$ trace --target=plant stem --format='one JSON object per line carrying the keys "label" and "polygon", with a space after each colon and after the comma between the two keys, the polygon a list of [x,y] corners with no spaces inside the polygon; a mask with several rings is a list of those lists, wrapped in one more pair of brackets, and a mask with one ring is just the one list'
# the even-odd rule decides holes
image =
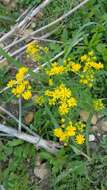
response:
{"label": "plant stem", "polygon": [[22,121],[22,101],[20,97],[19,99],[19,125],[18,132],[21,133],[21,129]]}
{"label": "plant stem", "polygon": [[87,154],[90,158],[90,151],[89,138],[89,131],[91,123],[92,115],[93,117],[93,112],[90,112],[87,122],[86,133],[86,144],[87,150]]}

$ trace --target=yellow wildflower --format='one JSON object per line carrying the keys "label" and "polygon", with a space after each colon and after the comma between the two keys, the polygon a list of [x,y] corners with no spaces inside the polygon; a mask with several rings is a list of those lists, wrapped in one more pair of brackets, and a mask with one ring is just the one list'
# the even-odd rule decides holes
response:
{"label": "yellow wildflower", "polygon": [[56,99],[54,98],[50,99],[49,100],[49,104],[50,106],[55,105],[56,101]]}
{"label": "yellow wildflower", "polygon": [[81,65],[77,63],[72,63],[71,66],[71,71],[75,73],[79,71],[81,69]]}
{"label": "yellow wildflower", "polygon": [[78,130],[78,131],[83,132],[85,127],[87,126],[81,121],[80,121],[75,124],[75,125]]}
{"label": "yellow wildflower", "polygon": [[25,89],[25,86],[22,82],[21,84],[16,86],[16,91],[18,95],[21,95],[23,93]]}
{"label": "yellow wildflower", "polygon": [[46,72],[49,76],[53,76],[58,74],[62,74],[64,71],[64,67],[55,62],[54,64],[53,62],[51,69],[47,70],[47,72]]}
{"label": "yellow wildflower", "polygon": [[59,106],[59,113],[62,115],[64,115],[68,113],[69,109],[66,103],[65,102],[61,102],[63,103]]}
{"label": "yellow wildflower", "polygon": [[22,97],[26,100],[30,99],[32,95],[31,92],[31,88],[30,84],[28,80],[24,80],[26,73],[27,75],[28,69],[29,68],[23,67],[22,66],[16,74],[16,80],[10,80],[7,85],[9,87],[13,89],[11,90],[14,95],[18,98],[21,98]]}
{"label": "yellow wildflower", "polygon": [[32,94],[30,90],[26,90],[28,91],[23,92],[22,97],[26,100],[27,100],[31,99],[32,95]]}
{"label": "yellow wildflower", "polygon": [[76,137],[76,143],[79,144],[83,144],[85,140],[85,136],[81,134],[78,134]]}
{"label": "yellow wildflower", "polygon": [[104,67],[105,66],[101,63],[91,62],[91,64],[90,62],[91,66],[97,70],[103,69]]}
{"label": "yellow wildflower", "polygon": [[60,85],[53,90],[54,91],[47,90],[45,91],[45,95],[51,97],[52,98],[51,102],[54,101],[52,102],[57,102],[55,101],[59,99],[62,103],[64,101],[71,96],[71,91],[68,87],[67,89],[64,84],[62,84]]}
{"label": "yellow wildflower", "polygon": [[63,133],[63,130],[60,128],[55,128],[54,131],[54,135],[57,137],[61,137]]}
{"label": "yellow wildflower", "polygon": [[41,47],[36,43],[34,42],[32,42],[28,44],[26,49],[26,53],[28,57],[30,57],[35,61],[39,61],[41,57],[40,55],[40,51]]}
{"label": "yellow wildflower", "polygon": [[43,49],[45,53],[48,53],[49,49],[48,47],[44,47]]}
{"label": "yellow wildflower", "polygon": [[46,96],[52,97],[53,96],[53,92],[49,90],[46,90],[45,93]]}
{"label": "yellow wildflower", "polygon": [[26,67],[21,67],[18,72],[21,74],[25,74],[24,75],[28,72],[28,68]]}
{"label": "yellow wildflower", "polygon": [[59,91],[60,97],[59,97],[62,101],[70,97],[71,95],[71,91],[68,87],[67,89],[64,84],[61,84],[59,87]]}
{"label": "yellow wildflower", "polygon": [[70,126],[69,125],[66,129],[66,133],[67,137],[75,136],[76,132],[76,127]]}
{"label": "yellow wildflower", "polygon": [[70,97],[67,101],[68,107],[71,108],[69,107],[73,107],[77,106],[77,101],[74,97]]}
{"label": "yellow wildflower", "polygon": [[81,56],[80,58],[81,62],[87,61],[89,57],[87,56],[89,55],[84,54],[86,55]]}
{"label": "yellow wildflower", "polygon": [[44,97],[42,96],[36,96],[35,99],[35,103],[36,103],[41,106],[42,105],[44,104]]}
{"label": "yellow wildflower", "polygon": [[95,110],[95,111],[99,111],[103,109],[104,109],[104,105],[101,99],[97,99],[99,100],[94,100],[93,102],[93,106]]}
{"label": "yellow wildflower", "polygon": [[63,132],[61,136],[60,135],[59,140],[64,142],[68,142],[68,137],[67,137],[65,132]]}
{"label": "yellow wildflower", "polygon": [[16,81],[14,80],[10,80],[7,85],[7,87],[11,88],[15,85]]}
{"label": "yellow wildflower", "polygon": [[15,96],[17,95],[17,91],[16,88],[14,88],[13,87],[12,92]]}
{"label": "yellow wildflower", "polygon": [[94,79],[94,74],[91,70],[89,71],[83,75],[83,73],[80,77],[80,83],[85,85],[89,87],[92,87]]}

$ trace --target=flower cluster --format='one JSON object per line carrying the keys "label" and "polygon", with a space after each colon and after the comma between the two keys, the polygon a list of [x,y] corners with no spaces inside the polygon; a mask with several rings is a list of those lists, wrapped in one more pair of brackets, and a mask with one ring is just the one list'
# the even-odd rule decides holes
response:
{"label": "flower cluster", "polygon": [[80,76],[80,83],[85,85],[89,87],[92,87],[93,85],[94,80],[96,71],[97,71],[104,68],[104,65],[103,64],[99,62],[98,64],[96,61],[97,59],[94,55],[93,51],[89,52],[89,53],[84,55],[80,57],[81,63],[83,63],[83,72]]}
{"label": "flower cluster", "polygon": [[82,67],[80,63],[77,63],[73,62],[69,57],[68,59],[64,61],[65,71],[69,72],[78,73],[80,71],[81,67]]}
{"label": "flower cluster", "polygon": [[50,90],[46,90],[45,92],[45,96],[48,96],[49,98],[49,105],[54,105],[58,104],[59,108],[58,108],[60,115],[64,115],[68,113],[70,109],[71,108],[75,108],[73,107],[77,106],[77,102],[76,98],[73,97],[72,94],[71,90],[68,88],[63,84],[60,85],[53,90],[52,91]]}
{"label": "flower cluster", "polygon": [[69,139],[72,138],[74,139],[77,144],[83,144],[85,140],[85,137],[83,133],[86,126],[85,124],[80,121],[74,124],[70,121],[67,125],[63,124],[59,127],[54,129],[54,134],[58,139],[59,137],[59,140],[65,143],[68,143]]}
{"label": "flower cluster", "polygon": [[40,61],[41,59],[41,52],[43,52],[47,53],[49,49],[47,47],[43,47],[39,45],[39,44],[35,42],[32,42],[28,44],[26,49],[26,53],[28,57],[31,57],[33,61]]}
{"label": "flower cluster", "polygon": [[34,97],[34,103],[39,104],[37,105],[42,106],[43,105],[45,101],[43,96],[36,95],[38,96]]}
{"label": "flower cluster", "polygon": [[83,72],[80,76],[80,83],[86,85],[88,87],[92,87],[93,86],[94,78],[94,74],[93,70],[88,70],[87,73]]}
{"label": "flower cluster", "polygon": [[64,73],[65,71],[65,70],[64,66],[59,65],[57,62],[55,62],[51,64],[51,68],[46,70],[46,73],[50,76],[52,76]]}
{"label": "flower cluster", "polygon": [[32,96],[31,90],[31,86],[29,82],[29,81],[24,79],[26,74],[28,73],[28,68],[24,67],[21,67],[17,73],[16,74],[16,79],[14,80],[10,80],[7,85],[10,89],[11,87],[12,94],[16,96],[18,98],[22,98],[26,100],[29,100]]}
{"label": "flower cluster", "polygon": [[79,63],[76,63],[71,60],[71,58],[66,58],[68,59],[64,60],[64,63],[60,64],[57,62],[55,62],[51,64],[51,68],[47,69],[46,70],[46,74],[50,77],[52,78],[53,76],[67,73],[71,72],[72,73],[77,74],[80,78],[79,82],[84,85],[88,87],[92,87],[95,79],[95,75],[99,70],[104,68],[104,65],[102,63],[98,62],[97,63],[97,59],[94,54],[92,50],[91,52],[88,52],[88,54],[86,54],[80,57],[80,59]]}
{"label": "flower cluster", "polygon": [[96,112],[97,111],[102,111],[100,110],[104,109],[104,105],[101,99],[97,99],[99,100],[94,100],[93,102],[93,106]]}

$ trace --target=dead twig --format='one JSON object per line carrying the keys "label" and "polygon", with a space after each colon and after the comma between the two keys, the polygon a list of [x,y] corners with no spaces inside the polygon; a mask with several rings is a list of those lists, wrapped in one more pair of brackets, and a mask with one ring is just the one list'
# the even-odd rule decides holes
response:
{"label": "dead twig", "polygon": [[[35,31],[32,32],[32,33],[25,36],[21,38],[15,42],[15,45],[18,44],[23,41],[29,38],[30,38],[35,35],[43,31],[56,24],[57,24],[63,20],[68,17],[76,11],[85,5],[89,0],[85,0],[78,5],[66,13],[64,14],[60,17],[54,21],[40,28]],[[5,38],[6,35],[4,35],[5,36],[0,39],[0,42],[4,41],[3,40],[4,37]]]}
{"label": "dead twig", "polygon": [[[4,108],[0,106],[0,110],[6,114],[15,121],[19,124],[19,121],[14,115]],[[36,132],[35,134],[30,128],[25,125],[26,124],[21,123],[21,125],[26,131],[35,136],[36,136]]]}
{"label": "dead twig", "polygon": [[38,14],[43,8],[49,4],[52,0],[46,0],[37,7],[29,13],[27,15],[22,21],[14,26],[12,30],[7,33],[3,36],[1,37],[0,42],[0,43],[4,41],[9,37],[11,36],[16,32],[23,29],[32,19],[32,18]]}
{"label": "dead twig", "polygon": [[10,127],[8,127],[4,125],[0,124],[0,131],[7,134],[22,140],[30,143],[33,144],[38,148],[42,148],[53,154],[56,154],[57,153],[59,148],[61,147],[58,143],[54,143],[50,141],[48,141],[44,139],[38,135],[36,137],[31,135],[29,135],[25,133],[22,132],[20,133],[19,134],[17,130]]}
{"label": "dead twig", "polygon": [[[62,51],[59,53],[54,57],[49,61],[52,62],[56,60],[64,54],[64,51]],[[78,40],[76,40],[78,41],[74,43],[73,47],[79,43],[79,42],[83,40],[83,37],[82,37]],[[8,87],[3,88],[0,92],[0,94],[1,94],[10,88]],[[33,72],[35,73],[39,72],[40,68],[41,67],[38,67],[34,69]],[[47,62],[43,64],[40,66],[44,67],[49,63]],[[25,77],[28,78],[30,75],[29,74]]]}

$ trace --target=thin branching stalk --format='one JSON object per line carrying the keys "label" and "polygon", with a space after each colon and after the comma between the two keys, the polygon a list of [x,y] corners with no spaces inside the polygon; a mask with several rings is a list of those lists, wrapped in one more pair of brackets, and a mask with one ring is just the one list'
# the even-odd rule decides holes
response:
{"label": "thin branching stalk", "polygon": [[[4,108],[0,106],[0,110],[6,114],[16,122],[19,124],[19,121],[14,115]],[[31,129],[21,122],[21,126],[28,132],[34,136],[37,136],[37,134],[31,130]]]}
{"label": "thin branching stalk", "polygon": [[21,129],[22,123],[21,125],[22,121],[22,100],[23,99],[19,98],[19,125],[18,132],[21,133]]}
{"label": "thin branching stalk", "polygon": [[93,115],[93,114],[94,113],[90,112],[87,122],[86,133],[86,144],[87,150],[87,154],[90,158],[90,151],[89,138],[89,134],[91,122]]}

